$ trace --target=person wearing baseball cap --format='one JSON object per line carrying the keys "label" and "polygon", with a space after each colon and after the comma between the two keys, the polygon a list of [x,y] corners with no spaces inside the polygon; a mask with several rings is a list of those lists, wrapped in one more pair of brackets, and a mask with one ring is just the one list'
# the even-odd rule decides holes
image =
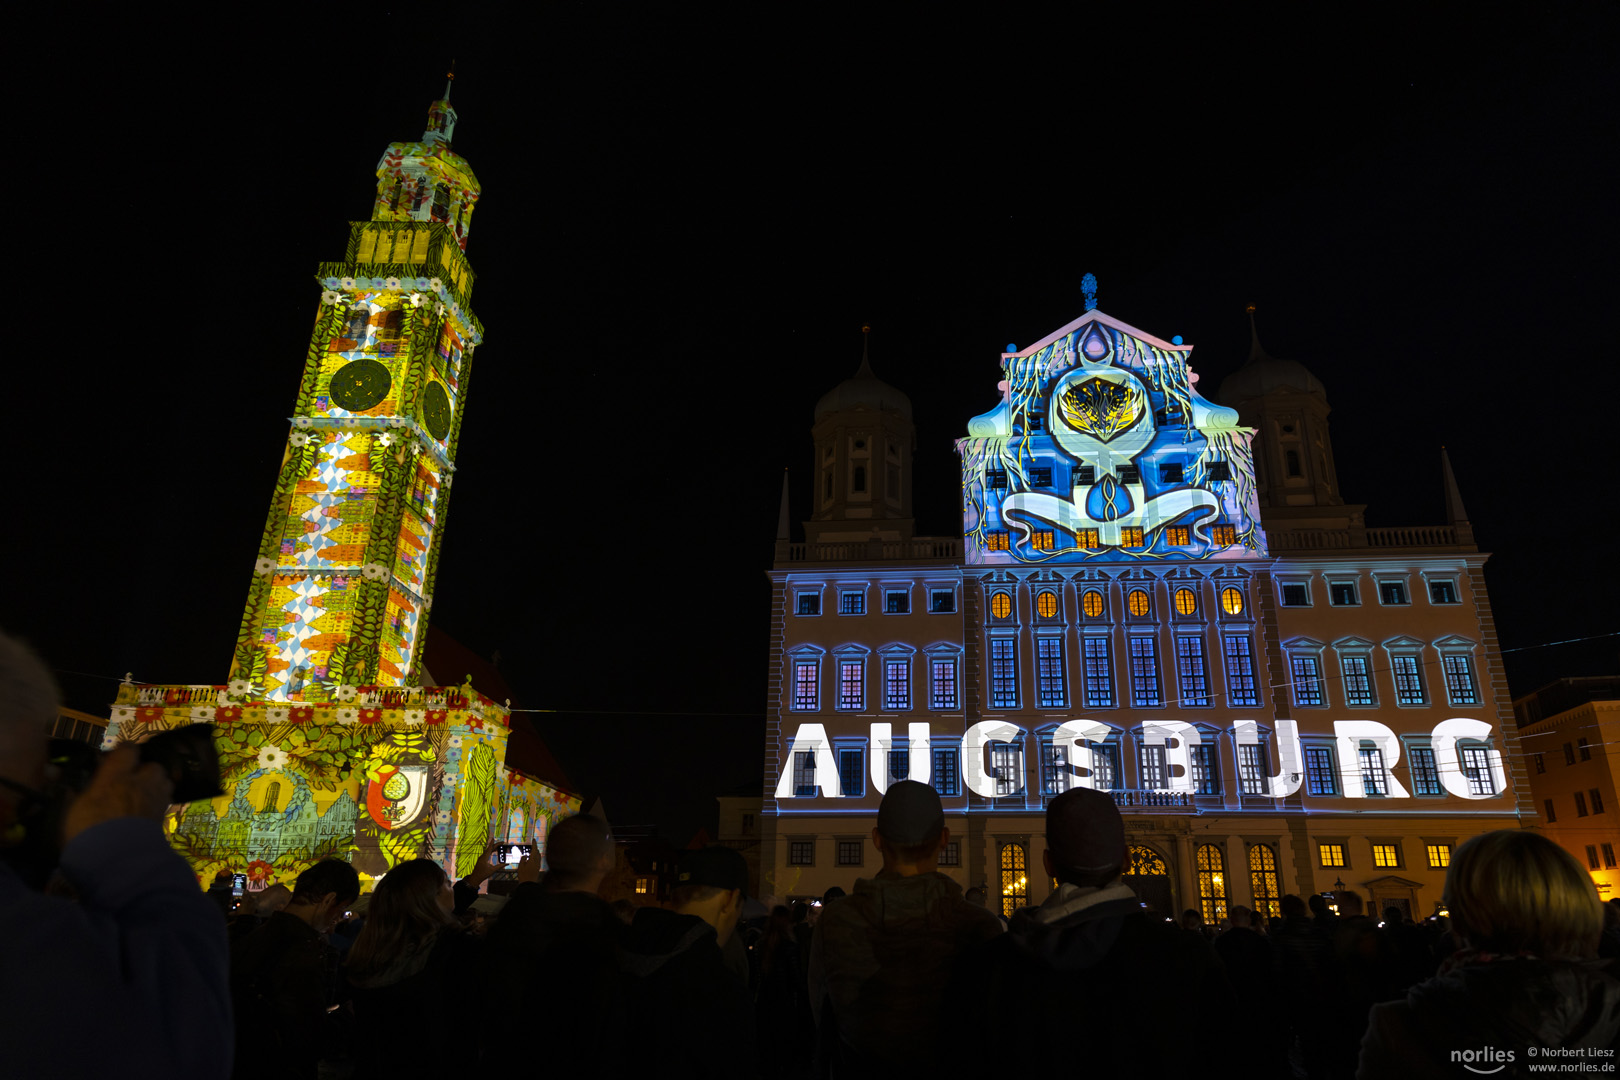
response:
{"label": "person wearing baseball cap", "polygon": [[[983,969],[974,971],[984,1030],[998,1030],[998,1023],[1057,1033],[1083,1015],[1089,1029],[1104,1036],[1085,1043],[1085,1066],[1099,1075],[1129,1075],[1150,1067],[1153,1076],[1219,1076],[1220,1062],[1199,1039],[1168,1037],[1176,1018],[1149,1004],[1173,986],[1175,1000],[1196,1013],[1200,1027],[1213,1031],[1230,1030],[1224,1019],[1235,997],[1209,944],[1187,934],[1145,906],[1120,875],[1129,861],[1123,822],[1111,794],[1078,786],[1056,796],[1047,807],[1044,870],[1059,884],[1041,905],[1014,913],[1009,932],[987,952]],[[1071,1041],[1054,1037],[1032,1041],[1030,1058],[1019,1063],[1033,1075],[1065,1075],[1075,1069],[1076,1047]],[[991,1065],[989,1057],[963,1065]]]}
{"label": "person wearing baseball cap", "polygon": [[650,1046],[680,1046],[703,1031],[726,1030],[729,1051],[738,1061],[755,1062],[753,1004],[745,981],[728,966],[723,951],[740,919],[748,887],[748,867],[741,853],[729,847],[712,846],[683,852],[678,861],[672,911],[650,906],[639,908],[626,934],[619,962],[628,983],[628,1015],[637,1018],[637,1037]]}
{"label": "person wearing baseball cap", "polygon": [[836,1024],[838,1036],[832,1075],[843,1076],[946,1063],[953,1042],[946,1027],[961,959],[1003,931],[993,914],[964,900],[961,886],[936,868],[939,853],[949,838],[939,795],[932,787],[909,780],[892,784],[882,799],[872,840],[882,859],[882,869],[874,878],[857,880],[851,893],[823,910],[813,940],[809,974],[811,1001],[820,1025]]}

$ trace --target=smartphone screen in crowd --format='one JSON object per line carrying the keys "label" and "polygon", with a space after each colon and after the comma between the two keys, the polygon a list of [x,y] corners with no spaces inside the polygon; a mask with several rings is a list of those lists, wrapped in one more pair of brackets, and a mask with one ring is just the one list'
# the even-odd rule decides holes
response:
{"label": "smartphone screen in crowd", "polygon": [[532,852],[532,845],[524,844],[504,844],[497,848],[492,857],[492,864],[499,867],[510,868],[514,867],[521,863],[525,856]]}

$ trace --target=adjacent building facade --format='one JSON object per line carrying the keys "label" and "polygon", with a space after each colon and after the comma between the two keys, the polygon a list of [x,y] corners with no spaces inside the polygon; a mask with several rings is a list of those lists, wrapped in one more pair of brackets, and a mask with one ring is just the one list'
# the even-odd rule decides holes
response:
{"label": "adjacent building facade", "polygon": [[1131,852],[1128,880],[1161,911],[1195,907],[1214,920],[1236,902],[1275,912],[1280,895],[1349,888],[1420,918],[1437,910],[1451,850],[1474,833],[1535,823],[1482,572],[1483,563],[1446,461],[1446,525],[1375,530],[1340,496],[1324,386],[1301,365],[1268,357],[1255,338],[1248,362],[1205,399],[1180,338],[1165,341],[1096,310],[1089,276],[1087,313],[1025,349],[1008,348],[986,386],[993,404],[956,443],[962,461],[963,535],[914,536],[911,499],[911,402],[874,375],[868,362],[819,402],[813,424],[815,500],[802,543],[791,542],[785,498],[773,569],[765,783],[759,822],[760,891],[782,899],[814,896],[878,869],[870,835],[883,791],[900,778],[930,783],[941,793],[951,834],[940,868],[964,884],[987,884],[1004,911],[1042,900],[1052,885],[1041,873],[1045,803],[1073,785],[1110,790],[1125,816]]}
{"label": "adjacent building facade", "polygon": [[1615,777],[1620,768],[1620,677],[1563,678],[1515,700],[1514,706],[1533,803],[1540,814],[1546,833],[1588,868],[1604,900],[1620,896],[1620,810],[1616,803]]}

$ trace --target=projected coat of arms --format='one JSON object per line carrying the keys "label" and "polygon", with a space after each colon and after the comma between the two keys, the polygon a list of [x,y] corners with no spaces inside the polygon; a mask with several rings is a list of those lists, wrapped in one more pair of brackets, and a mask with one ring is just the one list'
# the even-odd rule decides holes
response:
{"label": "projected coat of arms", "polygon": [[956,441],[963,465],[965,555],[969,564],[1004,565],[1074,562],[1244,558],[1265,554],[1250,449],[1253,430],[1239,426],[1237,412],[1200,397],[1186,360],[1192,347],[1157,339],[1093,310],[1081,319],[1030,348],[1003,354],[1002,403],[969,423],[967,438]]}

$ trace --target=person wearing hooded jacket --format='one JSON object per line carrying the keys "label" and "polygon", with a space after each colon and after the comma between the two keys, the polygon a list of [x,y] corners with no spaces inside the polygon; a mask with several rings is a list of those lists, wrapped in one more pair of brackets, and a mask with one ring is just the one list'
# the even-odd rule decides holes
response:
{"label": "person wearing hooded jacket", "polygon": [[909,780],[891,785],[881,802],[873,839],[884,863],[875,878],[857,880],[853,892],[824,910],[814,935],[809,970],[810,1001],[820,1026],[829,1001],[840,1037],[831,1073],[836,1077],[871,1075],[901,1067],[917,1069],[956,1059],[948,1035],[949,1000],[960,986],[964,960],[982,945],[1003,932],[998,919],[988,911],[967,902],[959,885],[935,869],[939,853],[949,838],[938,793],[929,786]]}
{"label": "person wearing hooded jacket", "polygon": [[[1043,904],[1014,913],[1009,932],[990,947],[976,965],[973,981],[980,991],[983,1030],[1027,1030],[1045,1035],[1020,1048],[1020,1067],[1033,1075],[1071,1075],[1082,1063],[1090,1076],[1211,1077],[1237,1067],[1226,1041],[1234,1029],[1233,994],[1218,958],[1207,942],[1148,910],[1120,876],[1127,854],[1122,821],[1111,795],[1076,787],[1054,798],[1047,808],[1044,868],[1060,884]],[[994,1053],[986,1039],[979,1052]]]}
{"label": "person wearing hooded jacket", "polygon": [[1448,959],[1437,976],[1413,988],[1402,1001],[1374,1005],[1360,1049],[1357,1077],[1455,1078],[1459,1067],[1452,1054],[1474,1052],[1475,1071],[1493,1070],[1502,1079],[1529,1075],[1548,1050],[1611,1050],[1620,1038],[1620,962],[1597,959],[1603,924],[1602,905],[1590,876],[1569,853],[1539,833],[1527,830],[1501,830],[1470,838],[1454,852],[1443,896],[1462,947]]}

